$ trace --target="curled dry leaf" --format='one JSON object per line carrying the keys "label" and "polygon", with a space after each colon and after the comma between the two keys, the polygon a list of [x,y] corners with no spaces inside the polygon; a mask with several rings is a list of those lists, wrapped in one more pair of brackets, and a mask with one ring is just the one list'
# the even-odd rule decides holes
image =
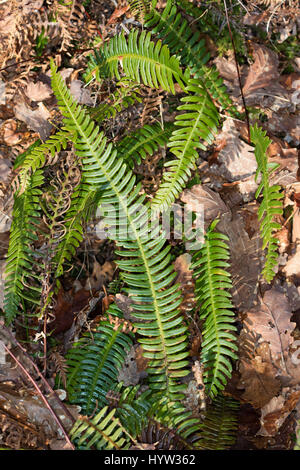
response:
{"label": "curled dry leaf", "polygon": [[216,218],[225,213],[229,213],[229,210],[223,201],[218,193],[212,190],[206,185],[197,184],[192,187],[192,189],[188,189],[184,190],[180,198],[182,202],[186,203],[186,209],[194,212],[197,214],[203,214],[204,218],[205,228]]}
{"label": "curled dry leaf", "polygon": [[260,337],[259,343],[265,342],[269,343],[272,361],[286,372],[286,366],[284,357],[284,353],[288,350],[293,341],[292,332],[295,329],[296,323],[290,321],[292,313],[288,300],[285,295],[274,287],[265,293],[258,306],[254,308],[247,313],[247,317],[244,321],[244,325],[250,330]]}
{"label": "curled dry leaf", "polygon": [[35,83],[33,82],[29,82],[28,84],[25,92],[27,97],[31,100],[36,102],[40,102],[45,100],[51,97],[53,93],[53,92],[50,86],[40,81],[39,81]]}
{"label": "curled dry leaf", "polygon": [[125,6],[120,8],[116,8],[115,10],[109,19],[107,23],[107,25],[110,25],[116,23],[116,20],[127,12],[130,7],[129,5],[125,5]]}
{"label": "curled dry leaf", "polygon": [[123,384],[125,387],[129,386],[133,386],[137,385],[140,379],[140,373],[139,373],[136,361],[135,347],[133,345],[125,357],[124,363],[121,369],[119,370],[118,379],[119,382],[123,382]]}
{"label": "curled dry leaf", "polygon": [[23,101],[15,106],[15,115],[17,119],[26,123],[28,127],[39,134],[42,140],[46,140],[49,136],[52,129],[52,125],[48,121],[50,114],[46,107],[40,102],[36,110],[29,109]]}
{"label": "curled dry leaf", "polygon": [[273,397],[261,410],[261,416],[260,420],[261,424],[261,427],[257,434],[257,435],[268,436],[275,436],[286,419],[289,415],[295,408],[300,398],[300,391],[292,391],[292,393],[289,388],[287,389],[283,389],[283,394],[277,397]]}
{"label": "curled dry leaf", "polygon": [[85,83],[79,80],[73,80],[70,84],[70,91],[71,93],[78,102],[85,105],[92,106],[94,105],[94,101],[91,96],[91,91],[88,89],[84,87]]}
{"label": "curled dry leaf", "polygon": [[[10,120],[5,121],[2,128],[3,130],[3,139],[7,146],[14,146],[20,143],[22,140],[26,135],[26,134],[17,131],[17,122],[12,119],[8,119]],[[1,177],[1,172],[0,174],[0,179]]]}
{"label": "curled dry leaf", "polygon": [[[244,83],[243,90],[246,100],[248,106],[258,105],[262,105],[263,96],[268,96],[277,100],[279,106],[285,106],[289,105],[288,94],[283,86],[279,82],[279,74],[278,67],[279,63],[277,54],[263,45],[253,44],[253,49],[254,63],[250,66],[249,71]],[[282,98],[286,98],[285,102]]]}
{"label": "curled dry leaf", "polygon": [[92,290],[100,290],[106,282],[110,282],[112,280],[115,268],[115,264],[113,262],[107,261],[101,266],[96,259],[93,266],[93,271],[86,281],[85,288],[87,291]]}

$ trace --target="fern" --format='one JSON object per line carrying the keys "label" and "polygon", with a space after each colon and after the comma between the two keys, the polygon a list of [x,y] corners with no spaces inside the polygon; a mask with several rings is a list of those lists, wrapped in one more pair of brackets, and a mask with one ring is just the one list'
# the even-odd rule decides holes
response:
{"label": "fern", "polygon": [[214,67],[208,68],[206,65],[209,59],[209,54],[206,49],[205,40],[201,39],[201,35],[200,31],[193,32],[186,21],[178,12],[173,0],[167,0],[166,8],[160,14],[154,7],[146,17],[145,27],[151,29],[152,33],[157,34],[160,39],[167,44],[172,54],[180,55],[180,62],[189,68],[191,73],[194,77],[199,79],[204,90],[208,93],[210,97],[218,101],[223,108],[231,111],[234,116],[238,114],[234,107],[221,78]]}
{"label": "fern", "polygon": [[95,409],[99,409],[107,403],[106,394],[117,382],[118,372],[124,361],[126,353],[132,345],[132,341],[131,336],[121,332],[121,327],[116,329],[108,323],[102,322],[92,336],[88,333],[82,338],[68,351],[67,358],[67,389],[70,402],[80,405],[83,413],[87,414],[91,414]]}
{"label": "fern", "polygon": [[136,438],[141,434],[143,429],[147,426],[148,420],[152,413],[152,408],[159,394],[155,394],[149,389],[141,393],[140,386],[122,388],[122,384],[119,384],[113,392],[107,394],[107,398],[112,404],[116,411],[115,415],[120,419],[120,421],[124,427],[132,437]]}
{"label": "fern", "polygon": [[236,438],[238,425],[237,422],[237,418],[239,407],[239,403],[235,400],[226,396],[220,395],[208,406],[204,421],[200,428],[199,437],[200,437],[196,444],[197,448],[205,450],[225,450],[234,445]]}
{"label": "fern", "polygon": [[118,419],[114,417],[115,411],[117,410],[108,411],[108,407],[104,407],[94,418],[89,418],[82,416],[77,420],[70,432],[70,436],[79,450],[88,450],[91,448],[95,448],[98,450],[110,450],[114,449],[119,450],[123,450],[128,449],[127,436],[124,437],[123,430]]}
{"label": "fern", "polygon": [[4,302],[4,309],[7,323],[11,323],[19,312],[19,306],[22,300],[27,300],[32,303],[38,303],[41,290],[37,273],[34,272],[33,267],[36,263],[37,254],[34,249],[33,244],[38,238],[37,233],[37,228],[40,221],[40,208],[39,199],[42,192],[40,188],[44,180],[42,171],[38,170],[30,176],[25,190],[21,195],[16,193],[12,217],[13,220],[10,232],[10,237],[5,274],[6,278]]}
{"label": "fern", "polygon": [[179,398],[185,386],[176,382],[178,378],[186,375],[187,355],[186,326],[182,324],[182,318],[179,314],[178,307],[181,301],[177,285],[171,285],[176,275],[170,260],[170,246],[166,246],[164,235],[158,224],[149,237],[148,214],[147,208],[143,203],[146,195],[140,194],[141,185],[135,185],[135,178],[111,145],[107,143],[103,135],[73,98],[52,63],[52,85],[65,121],[66,128],[78,134],[74,146],[82,162],[85,181],[92,186],[105,188],[101,198],[102,207],[107,206],[109,211],[106,218],[108,225],[116,220],[110,218],[112,204],[120,223],[116,232],[111,235],[122,249],[119,253],[123,258],[118,264],[134,305],[134,316],[142,321],[136,324],[145,357],[150,358],[148,371],[150,378],[151,389],[165,389],[169,397]]}
{"label": "fern", "polygon": [[135,162],[140,165],[141,159],[145,159],[147,155],[152,155],[157,151],[160,146],[165,146],[171,135],[174,125],[171,123],[165,123],[163,129],[159,123],[156,123],[152,125],[146,125],[122,139],[117,145],[118,155],[131,164]]}
{"label": "fern", "polygon": [[91,59],[86,76],[86,80],[90,80],[94,74],[99,81],[100,76],[116,77],[119,81],[121,77],[119,70],[119,65],[127,78],[150,87],[155,88],[160,87],[175,94],[174,82],[176,81],[183,89],[185,78],[179,64],[179,59],[175,56],[171,56],[168,47],[159,41],[155,44],[151,39],[151,34],[143,31],[139,35],[139,30],[132,30],[126,39],[123,33],[112,38],[95,57]]}
{"label": "fern", "polygon": [[224,389],[227,382],[227,379],[231,377],[232,367],[230,359],[237,359],[236,355],[233,351],[238,349],[235,343],[236,339],[232,332],[236,331],[234,324],[234,315],[232,311],[231,295],[229,291],[232,287],[229,273],[225,269],[229,267],[229,250],[226,242],[229,238],[223,234],[214,231],[219,220],[215,220],[211,225],[205,236],[205,242],[202,248],[193,255],[193,262],[192,266],[196,283],[195,293],[200,305],[200,317],[204,322],[203,330],[202,357],[202,362],[205,368],[204,375],[204,382],[207,388],[207,392],[209,396],[214,397],[219,391]]}
{"label": "fern", "polygon": [[218,123],[218,113],[215,107],[199,81],[194,79],[190,79],[185,90],[189,95],[182,98],[183,104],[178,107],[178,111],[185,111],[185,113],[177,115],[175,125],[179,128],[174,130],[168,144],[172,153],[178,158],[165,163],[168,170],[164,173],[163,180],[152,202],[152,208],[154,212],[165,211],[175,200],[184,188],[191,174],[198,156],[197,148],[205,149],[205,144],[210,144],[213,140],[213,132],[216,132]]}
{"label": "fern", "polygon": [[130,6],[130,9],[133,15],[136,16],[142,23],[144,20],[145,16],[149,11],[151,7],[151,0],[129,0],[128,2]]}
{"label": "fern", "polygon": [[62,129],[55,134],[51,136],[43,143],[37,146],[31,146],[30,151],[26,152],[24,156],[25,157],[22,162],[22,166],[19,175],[20,182],[22,191],[26,188],[27,181],[31,173],[44,166],[46,159],[47,154],[50,154],[53,159],[54,159],[56,153],[62,150],[66,149],[69,138],[71,141],[71,137],[69,133]]}
{"label": "fern", "polygon": [[122,82],[117,84],[120,88],[116,88],[116,89],[107,99],[107,100],[94,108],[86,107],[86,111],[89,113],[91,118],[96,121],[100,122],[106,119],[115,118],[117,114],[121,112],[131,106],[136,102],[141,102],[142,99],[138,92],[137,85],[128,81],[122,80]]}
{"label": "fern", "polygon": [[263,249],[266,249],[266,258],[264,267],[262,273],[268,283],[271,281],[275,275],[274,267],[276,266],[278,257],[277,251],[278,241],[273,235],[274,231],[281,229],[281,225],[273,219],[280,216],[283,212],[281,199],[284,197],[280,191],[281,187],[277,185],[270,186],[269,179],[270,175],[279,165],[275,163],[268,163],[266,152],[271,142],[264,131],[256,125],[250,128],[251,140],[255,146],[255,155],[258,166],[256,176],[256,182],[260,176],[261,181],[255,195],[258,199],[262,194],[262,201],[259,208],[258,214],[258,218],[261,222],[260,229],[263,242]]}

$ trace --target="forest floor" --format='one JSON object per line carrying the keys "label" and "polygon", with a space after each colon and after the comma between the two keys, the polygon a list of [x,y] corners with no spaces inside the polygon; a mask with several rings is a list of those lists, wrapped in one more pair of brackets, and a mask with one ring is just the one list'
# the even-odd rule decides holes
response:
{"label": "forest floor", "polygon": [[[240,403],[237,439],[233,449],[244,450],[256,449],[289,450],[294,448],[297,422],[300,418],[300,371],[297,350],[300,338],[300,163],[300,65],[299,42],[300,18],[296,1],[247,1],[241,0],[241,14],[231,19],[240,39],[237,48],[243,92],[251,121],[258,117],[272,142],[268,150],[268,159],[280,164],[271,177],[271,183],[280,185],[284,192],[284,212],[279,221],[283,228],[277,233],[280,254],[275,278],[270,286],[261,279],[262,264],[261,243],[257,213],[259,205],[255,197],[257,164],[251,147],[247,141],[247,122],[224,118],[214,142],[206,152],[200,151],[192,184],[183,191],[179,199],[194,211],[202,204],[206,227],[216,216],[221,217],[221,230],[229,236],[233,285],[232,295],[239,328],[239,358],[225,392]],[[74,95],[81,104],[93,107],[109,95],[94,84],[85,87],[82,77],[94,38],[105,40],[130,27],[134,19],[125,0],[93,0],[69,2],[72,7],[57,0],[1,0],[0,5],[0,309],[3,308],[5,266],[14,197],[15,159],[38,139],[44,140],[52,133],[57,121],[57,103],[50,85],[50,57],[54,59]],[[53,387],[58,370],[63,375],[65,360],[64,355],[71,333],[79,336],[83,325],[95,323],[114,300],[123,301],[116,289],[118,273],[116,268],[113,242],[99,239],[92,225],[73,260],[74,270],[63,278],[54,313],[55,339],[50,341],[46,378]],[[24,373],[3,350],[4,339],[0,337],[0,446],[12,449],[64,449],[64,440],[57,437],[57,425],[43,401],[35,402],[36,391]],[[172,120],[173,107],[164,105],[165,92],[159,90],[152,94],[148,94],[143,104],[133,104],[110,120],[106,130],[111,141],[115,142],[144,124]],[[228,36],[226,19],[221,6],[216,21],[218,28],[227,34],[222,42],[215,41],[208,28],[203,34],[211,55],[210,64],[215,64],[235,105],[244,112],[234,55]],[[183,294],[183,311],[189,312],[193,306],[193,282],[189,256],[175,240],[172,247],[178,278]],[[163,148],[133,169],[143,182],[146,192],[150,195],[156,191],[161,180],[162,165],[155,165],[162,157]],[[139,384],[147,366],[137,347],[118,377],[129,385]],[[191,357],[198,358],[202,345],[197,331],[191,331]],[[15,354],[44,388],[41,380],[22,351],[15,345]],[[36,339],[36,345],[29,350],[38,358],[43,344]],[[20,412],[17,404],[21,390],[26,404]]]}

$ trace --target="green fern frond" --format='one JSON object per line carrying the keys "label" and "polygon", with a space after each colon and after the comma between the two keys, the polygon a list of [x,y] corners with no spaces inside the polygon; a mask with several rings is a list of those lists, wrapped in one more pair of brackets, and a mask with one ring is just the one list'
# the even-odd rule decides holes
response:
{"label": "green fern frond", "polygon": [[153,7],[146,17],[145,28],[151,29],[152,33],[155,34],[166,43],[173,54],[180,54],[181,62],[185,65],[194,66],[198,69],[209,60],[209,55],[205,46],[205,40],[201,39],[201,35],[199,31],[193,32],[190,28],[186,19],[183,19],[180,13],[178,13],[174,0],[167,0],[167,3],[162,13],[161,13]]}
{"label": "green fern frond", "polygon": [[185,113],[176,115],[175,125],[177,128],[173,132],[168,144],[171,151],[177,158],[165,163],[167,170],[164,174],[162,182],[152,202],[152,209],[154,212],[165,211],[175,200],[183,190],[195,166],[195,162],[198,157],[197,149],[206,149],[205,145],[209,144],[213,141],[214,137],[213,133],[217,131],[218,119],[219,114],[199,81],[195,79],[190,79],[185,90],[189,94],[181,99],[182,103],[177,109]]}
{"label": "green fern frond", "polygon": [[102,322],[93,334],[87,334],[80,339],[67,353],[67,389],[70,402],[80,405],[83,413],[87,414],[91,414],[95,409],[99,409],[107,404],[106,393],[117,385],[118,372],[124,361],[126,355],[133,343],[131,334],[126,334],[121,331],[122,327],[116,329],[108,323]]}
{"label": "green fern frond", "polygon": [[157,35],[169,48],[172,54],[180,56],[180,62],[185,66],[189,67],[191,73],[194,77],[199,79],[204,90],[224,108],[236,115],[237,113],[223,83],[223,81],[215,68],[208,68],[206,65],[210,57],[205,45],[205,39],[201,39],[201,32],[192,30],[189,26],[187,20],[182,18],[182,14],[178,13],[174,0],[167,0],[167,4],[161,14],[154,8],[151,9],[150,13],[146,15],[145,27],[151,29],[152,33]]}
{"label": "green fern frond", "polygon": [[7,323],[11,323],[18,313],[21,300],[24,299],[32,303],[39,303],[38,296],[41,290],[34,268],[37,261],[37,254],[33,247],[34,242],[38,239],[37,232],[37,228],[40,222],[40,205],[39,200],[42,193],[41,187],[43,183],[44,179],[42,171],[38,170],[30,176],[25,190],[20,196],[17,192],[15,196],[12,218],[12,223],[10,233],[10,237],[5,274],[5,284],[4,307],[5,316]]}
{"label": "green fern frond", "polygon": [[122,72],[127,78],[143,84],[152,88],[162,88],[175,94],[174,85],[176,81],[183,89],[185,79],[179,64],[179,59],[175,56],[171,56],[168,47],[159,41],[155,44],[151,39],[151,34],[144,31],[132,30],[126,39],[123,33],[112,38],[109,42],[104,45],[102,50],[96,54],[95,58],[91,59],[86,76],[86,80],[90,80],[94,74],[97,79],[104,76],[113,77],[120,80],[121,76],[119,69],[121,67]]}
{"label": "green fern frond", "polygon": [[239,403],[235,400],[226,396],[220,395],[212,401],[212,402],[208,407],[203,424],[200,426],[199,438],[196,443],[196,447],[203,450],[225,450],[234,445],[237,435]]}
{"label": "green fern frond", "polygon": [[116,410],[108,411],[108,407],[106,406],[93,418],[89,418],[82,416],[76,421],[70,432],[70,437],[75,444],[78,450],[88,450],[92,448],[99,450],[110,450],[114,449],[119,450],[123,450],[127,449],[129,445],[127,436],[125,435],[118,419],[114,417]]}
{"label": "green fern frond", "polygon": [[107,394],[107,397],[113,407],[116,408],[116,415],[124,427],[129,433],[129,434],[135,438],[141,434],[142,430],[147,424],[150,415],[151,416],[153,404],[156,402],[158,395],[154,393],[149,389],[141,392],[139,385],[134,387],[127,387],[124,389],[120,383],[111,394]]}
{"label": "green fern frond", "polygon": [[156,421],[165,427],[173,430],[181,439],[185,441],[187,448],[194,449],[193,441],[199,431],[201,422],[200,419],[193,416],[191,411],[186,409],[184,405],[179,401],[171,402],[164,397],[155,403],[151,411],[151,416]]}
{"label": "green fern frond", "polygon": [[277,249],[278,245],[278,241],[274,236],[273,232],[281,229],[281,225],[273,219],[283,214],[282,200],[284,194],[280,193],[281,187],[277,185],[270,186],[269,179],[271,173],[278,168],[279,164],[273,163],[269,163],[266,152],[271,142],[264,131],[256,125],[250,129],[251,140],[255,146],[255,155],[258,166],[256,176],[256,182],[260,176],[261,180],[255,196],[257,198],[262,195],[262,201],[259,208],[258,214],[258,218],[261,222],[260,229],[263,242],[263,249],[266,249],[266,258],[264,267],[262,273],[267,282],[271,281],[275,275],[274,268],[277,264],[278,256]]}
{"label": "green fern frond", "polygon": [[202,334],[203,336],[202,351],[201,355],[204,366],[204,382],[206,386],[208,395],[213,398],[219,391],[224,389],[228,379],[231,377],[232,369],[231,359],[237,359],[237,355],[233,352],[238,349],[236,344],[236,338],[231,332],[235,332],[233,306],[231,300],[231,295],[229,291],[232,287],[230,275],[226,270],[230,265],[227,261],[230,257],[227,242],[229,238],[225,235],[214,231],[219,220],[215,220],[209,228],[205,236],[205,242],[202,248],[192,256],[192,267],[196,283],[195,293],[200,306],[200,310],[199,314],[204,323]]}
{"label": "green fern frond", "polygon": [[123,81],[117,84],[118,88],[107,98],[105,102],[102,102],[97,106],[93,108],[86,108],[92,119],[98,122],[104,121],[105,119],[114,118],[119,113],[131,106],[136,102],[140,103],[142,99],[138,92],[138,86],[134,83],[129,82],[131,81],[121,80]]}
{"label": "green fern frond", "polygon": [[22,163],[21,169],[19,175],[21,190],[24,190],[31,173],[44,166],[46,160],[46,156],[50,154],[53,159],[56,153],[60,152],[62,150],[66,149],[68,141],[72,139],[70,133],[63,129],[61,129],[53,135],[48,138],[45,142],[37,146],[31,146],[31,151],[26,153],[25,157]]}
{"label": "green fern frond", "polygon": [[145,159],[147,155],[151,156],[161,147],[165,146],[171,135],[175,125],[172,123],[164,123],[164,128],[162,128],[160,124],[156,123],[151,125],[147,125],[128,135],[117,144],[118,155],[131,164],[135,162],[139,164],[141,163],[141,159]]}
{"label": "green fern frond", "polygon": [[171,263],[170,246],[166,244],[165,237],[158,224],[149,232],[148,222],[149,218],[149,210],[144,204],[145,194],[141,194],[141,184],[135,185],[135,177],[111,145],[107,143],[103,135],[72,97],[64,82],[52,64],[52,84],[60,108],[65,118],[65,125],[67,129],[76,133],[75,150],[82,161],[83,173],[86,183],[95,187],[102,186],[101,208],[107,209],[106,220],[109,227],[116,224],[115,216],[119,223],[114,234],[110,232],[110,237],[115,240],[121,249],[117,254],[123,258],[118,263],[129,294],[133,302],[133,314],[139,321],[135,324],[143,347],[145,357],[149,358],[149,366],[148,370],[150,386],[154,390],[163,389],[169,397],[180,398],[185,385],[178,383],[178,378],[187,375],[186,365],[188,356],[186,330],[179,308],[181,301],[178,285],[173,285],[176,274]]}
{"label": "green fern frond", "polygon": [[135,15],[139,21],[143,22],[146,14],[150,11],[151,8],[151,4],[153,4],[153,0],[129,0],[128,2],[130,6],[130,10],[134,17]]}

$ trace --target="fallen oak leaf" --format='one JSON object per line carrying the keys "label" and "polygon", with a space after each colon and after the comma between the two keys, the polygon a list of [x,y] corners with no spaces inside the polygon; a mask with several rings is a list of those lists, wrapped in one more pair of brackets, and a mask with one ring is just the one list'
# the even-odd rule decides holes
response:
{"label": "fallen oak leaf", "polygon": [[277,54],[266,47],[258,44],[253,44],[253,49],[254,63],[250,66],[247,77],[246,77],[243,88],[243,92],[248,105],[260,104],[261,106],[263,96],[272,96],[276,98],[279,97],[281,100],[281,106],[284,102],[282,100],[285,96],[286,103],[283,105],[287,106],[289,103],[288,94],[283,86],[279,82],[280,75],[278,70],[279,62]]}
{"label": "fallen oak leaf", "polygon": [[241,397],[244,401],[251,404],[255,408],[261,408],[267,404],[273,397],[277,395],[281,387],[280,381],[275,377],[277,370],[270,362],[264,362],[260,356],[257,356],[249,360],[242,359],[239,364],[239,369],[241,376],[240,382],[238,384],[237,388],[245,390]]}
{"label": "fallen oak leaf", "polygon": [[288,373],[284,354],[293,342],[293,338],[291,334],[296,327],[296,323],[290,321],[292,313],[289,303],[285,295],[274,287],[266,292],[260,300],[260,304],[247,313],[247,317],[244,321],[245,327],[261,337],[259,342],[267,342],[270,346],[270,350],[273,363],[278,363],[283,370]]}

